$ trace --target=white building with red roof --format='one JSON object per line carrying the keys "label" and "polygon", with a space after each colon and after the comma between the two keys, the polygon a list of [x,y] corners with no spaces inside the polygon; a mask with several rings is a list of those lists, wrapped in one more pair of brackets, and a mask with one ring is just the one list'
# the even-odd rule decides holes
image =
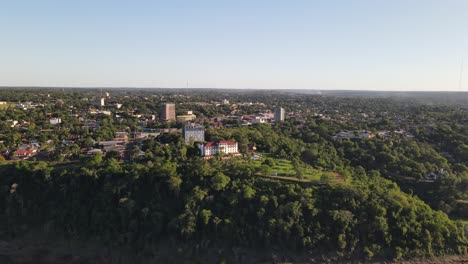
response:
{"label": "white building with red roof", "polygon": [[238,151],[238,143],[234,141],[218,141],[214,142],[207,142],[207,143],[200,146],[199,147],[201,152],[201,156],[206,158],[210,158],[215,155],[222,153],[224,154],[241,155]]}

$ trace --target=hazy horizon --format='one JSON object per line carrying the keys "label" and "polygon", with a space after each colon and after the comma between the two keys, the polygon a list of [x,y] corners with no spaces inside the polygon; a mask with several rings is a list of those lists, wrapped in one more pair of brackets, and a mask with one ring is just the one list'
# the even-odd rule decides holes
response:
{"label": "hazy horizon", "polygon": [[234,2],[204,1],[197,2],[181,1],[162,2],[158,1],[89,1],[69,2],[50,0],[32,1],[12,1],[5,3],[0,11],[0,30],[4,37],[1,47],[0,86],[94,88],[165,88],[274,89],[395,91],[468,91],[468,77],[464,65],[468,64],[468,15],[468,1],[456,0],[443,2],[432,0],[378,2],[366,0],[344,2],[340,1],[238,1]]}
{"label": "hazy horizon", "polygon": [[110,89],[108,90],[117,89],[133,89],[137,90],[140,89],[144,90],[151,89],[172,90],[170,89],[178,90],[176,89],[183,90],[224,90],[250,90],[254,91],[258,90],[273,91],[296,91],[337,92],[384,92],[407,93],[413,93],[411,92],[420,93],[442,93],[446,92],[451,93],[468,93],[468,91],[462,90],[463,91],[451,90],[398,90],[356,89],[331,89],[297,88],[257,88],[253,87],[247,88],[239,88],[235,87],[225,88],[203,87],[142,87],[120,86],[8,86],[0,85],[0,89],[9,89],[7,88],[20,89],[24,88],[27,89]]}

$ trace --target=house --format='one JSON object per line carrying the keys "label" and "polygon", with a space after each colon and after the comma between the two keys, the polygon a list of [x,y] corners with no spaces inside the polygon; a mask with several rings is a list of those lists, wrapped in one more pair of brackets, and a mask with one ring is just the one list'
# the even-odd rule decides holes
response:
{"label": "house", "polygon": [[15,150],[14,156],[17,158],[21,158],[25,159],[33,156],[34,154],[35,153],[31,150],[17,150],[16,152]]}
{"label": "house", "polygon": [[359,136],[360,139],[373,138],[375,135],[372,133],[368,131],[364,131],[360,133]]}
{"label": "house", "polygon": [[15,127],[18,123],[18,121],[16,120],[7,120],[8,123],[10,127]]}
{"label": "house", "polygon": [[114,140],[110,141],[101,141],[97,142],[97,144],[102,151],[106,153],[112,151],[114,151],[119,152],[121,157],[125,156],[124,155],[124,152],[126,148],[126,141],[122,140]]}
{"label": "house", "polygon": [[255,116],[250,122],[253,124],[260,123],[262,124],[267,122],[268,121],[264,118],[260,116]]}
{"label": "house", "polygon": [[248,151],[249,153],[253,153],[256,152],[257,149],[256,146],[248,146]]}
{"label": "house", "polygon": [[112,140],[117,141],[128,141],[128,133],[126,132],[116,132],[116,135],[114,139]]}
{"label": "house", "polygon": [[32,143],[30,144],[24,144],[21,146],[13,153],[14,157],[15,158],[22,159],[26,159],[33,156],[37,154],[39,147],[40,147],[38,143]]}
{"label": "house", "polygon": [[62,121],[61,118],[52,118],[49,120],[51,125],[56,125],[61,124]]}
{"label": "house", "polygon": [[337,133],[333,138],[335,139],[339,138],[340,139],[351,139],[356,137],[355,133],[352,131],[341,131]]}
{"label": "house", "polygon": [[88,156],[94,156],[98,154],[98,153],[102,154],[103,153],[101,149],[91,149],[87,151],[86,154]]}

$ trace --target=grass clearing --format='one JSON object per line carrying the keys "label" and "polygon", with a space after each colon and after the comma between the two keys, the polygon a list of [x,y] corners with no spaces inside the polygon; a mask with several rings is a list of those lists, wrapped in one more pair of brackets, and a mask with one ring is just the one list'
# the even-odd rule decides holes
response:
{"label": "grass clearing", "polygon": [[[256,167],[260,169],[261,173],[265,176],[283,176],[288,177],[299,178],[297,170],[293,164],[290,160],[274,158],[268,157],[270,158],[264,158],[253,161]],[[302,175],[301,179],[311,181],[319,181],[324,178],[328,180],[335,180],[337,174],[333,172],[328,172],[317,170],[306,164],[302,163],[301,162],[299,170]],[[270,160],[266,162],[268,164],[264,164],[266,159]]]}

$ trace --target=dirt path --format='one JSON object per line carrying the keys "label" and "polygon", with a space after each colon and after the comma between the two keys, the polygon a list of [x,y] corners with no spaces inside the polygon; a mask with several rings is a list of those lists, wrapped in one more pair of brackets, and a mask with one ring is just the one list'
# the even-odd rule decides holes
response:
{"label": "dirt path", "polygon": [[345,181],[345,178],[341,175],[335,172],[333,172],[335,179],[327,181],[304,179],[306,178],[301,179],[289,176],[274,176],[262,175],[258,174],[257,176],[273,179],[286,181],[303,183],[316,184],[336,183],[340,183]]}

